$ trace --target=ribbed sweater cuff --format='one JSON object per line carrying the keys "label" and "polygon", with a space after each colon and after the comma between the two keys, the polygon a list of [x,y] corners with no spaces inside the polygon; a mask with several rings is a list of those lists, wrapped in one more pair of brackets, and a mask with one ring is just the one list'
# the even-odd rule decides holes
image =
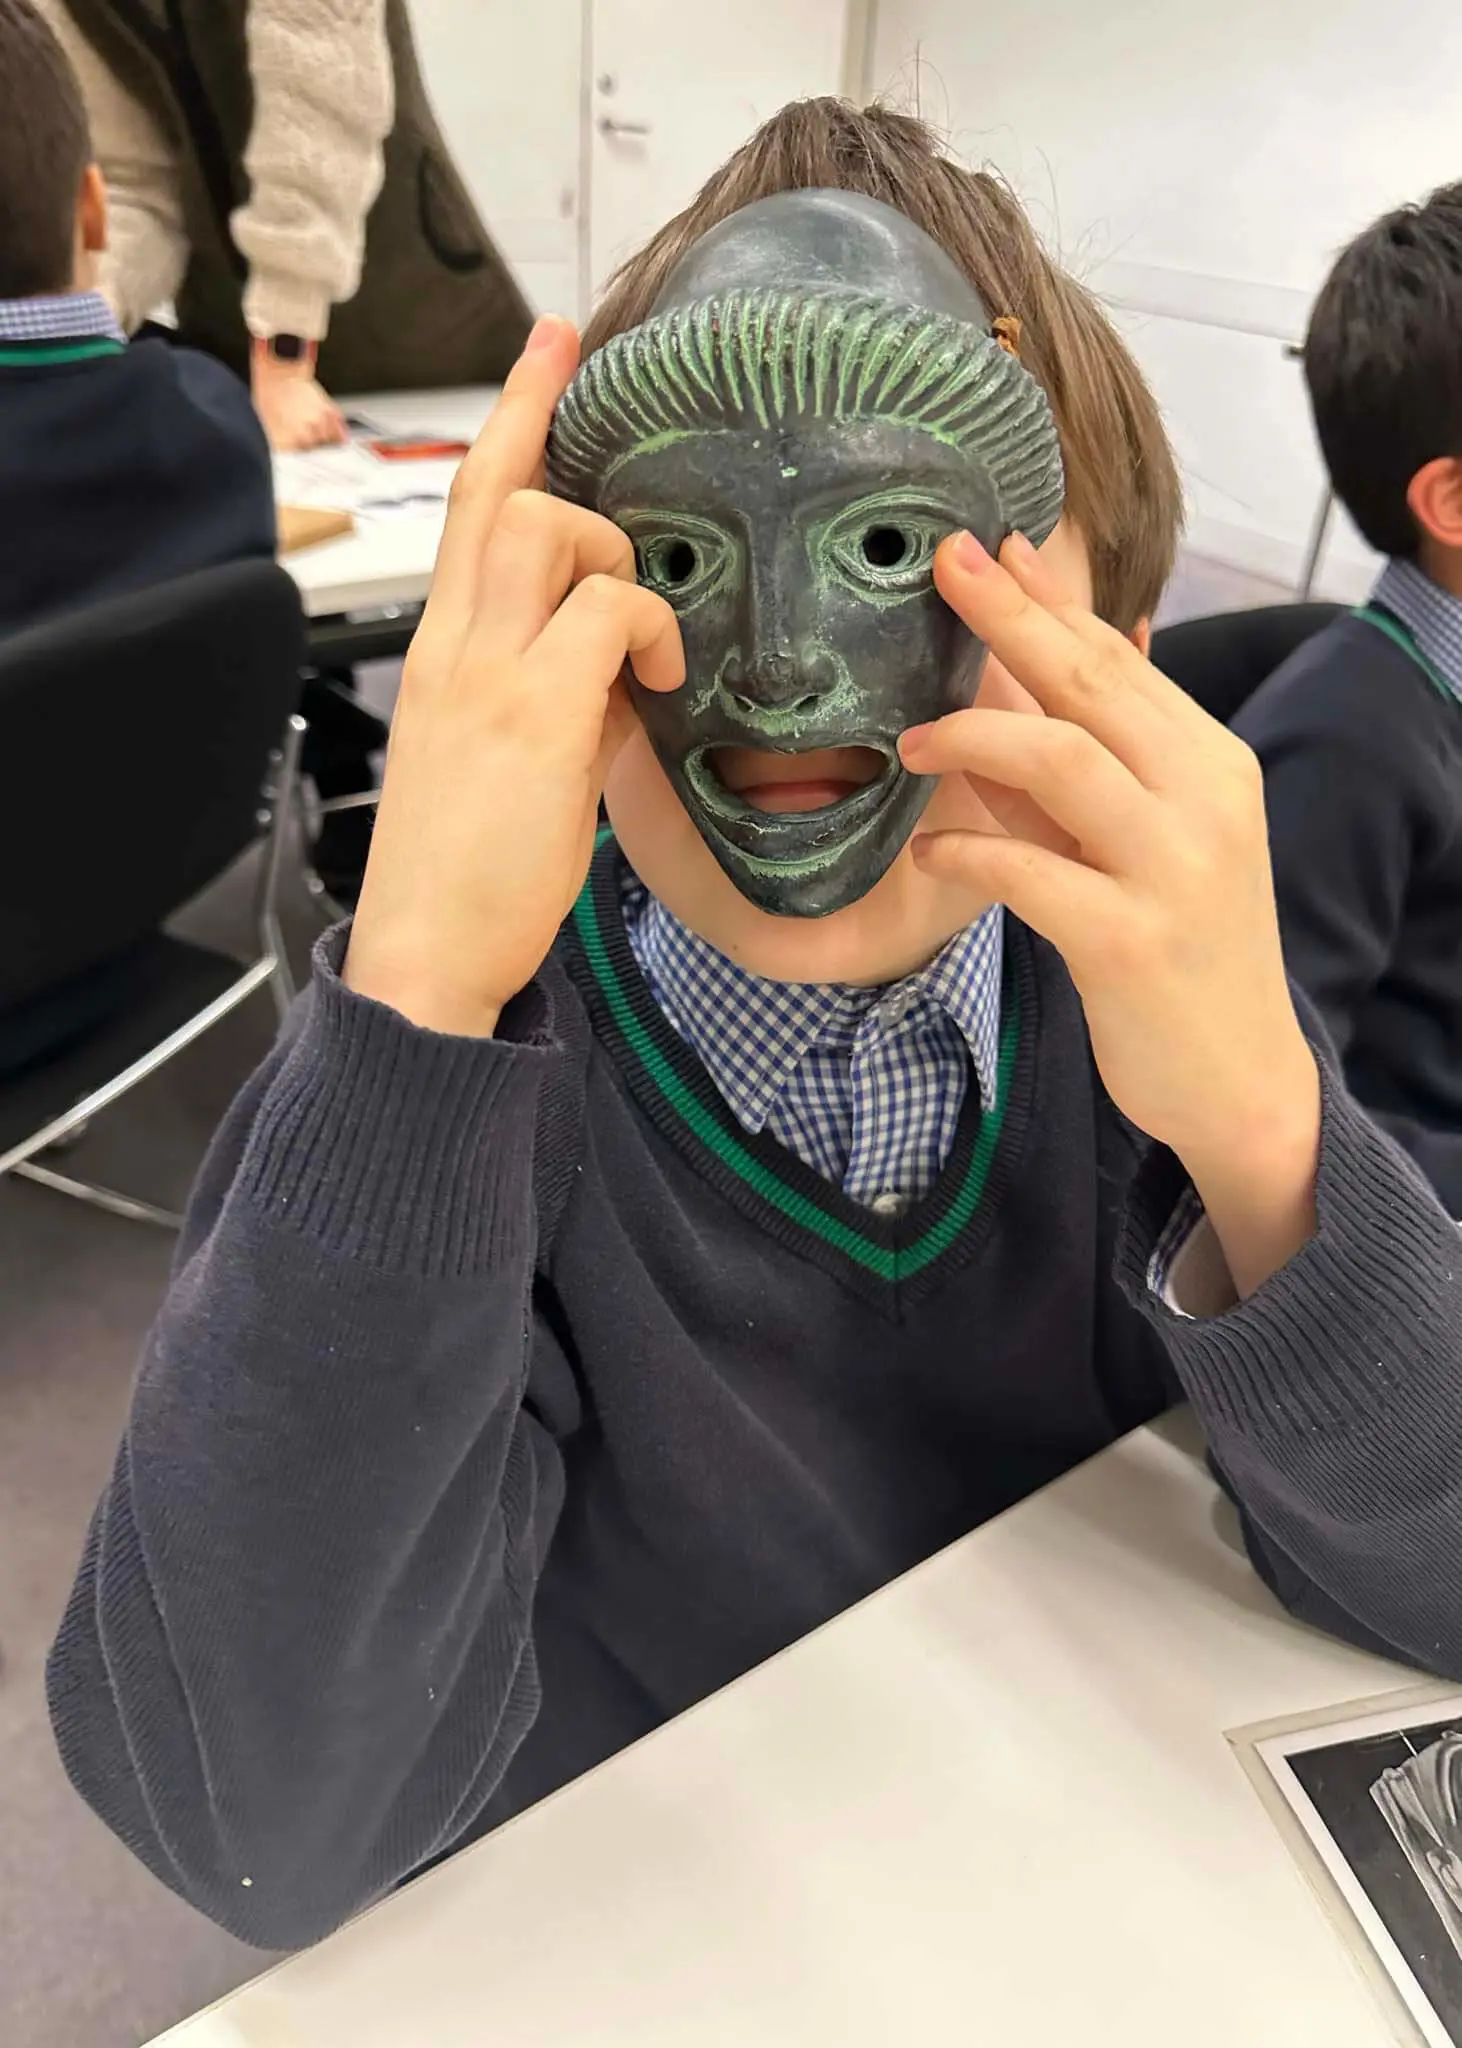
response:
{"label": "ribbed sweater cuff", "polygon": [[1366,1115],[1322,1059],[1323,1111],[1317,1234],[1246,1301],[1217,1317],[1185,1320],[1163,1307],[1146,1287],[1147,1259],[1186,1181],[1177,1160],[1156,1149],[1137,1175],[1118,1252],[1118,1276],[1129,1297],[1158,1324],[1181,1381],[1210,1427],[1261,1440],[1271,1452],[1316,1450],[1321,1441],[1362,1431],[1370,1417],[1384,1418],[1386,1439],[1429,1440],[1440,1419],[1458,1411],[1458,1333],[1462,1326],[1462,1239],[1420,1173]]}
{"label": "ribbed sweater cuff", "polygon": [[319,343],[328,331],[332,302],[329,294],[314,282],[279,271],[253,269],[244,291],[243,308],[245,323],[251,335],[266,339],[288,333]]}
{"label": "ribbed sweater cuff", "polygon": [[257,1112],[234,1195],[325,1250],[388,1272],[449,1278],[525,1260],[534,1241],[533,1164],[535,1122],[540,1085],[558,1054],[547,995],[534,983],[505,1012],[497,1039],[453,1038],[417,1028],[394,1010],[346,989],[337,973],[348,935],[344,926],[326,934],[316,948],[314,977],[299,1031]]}

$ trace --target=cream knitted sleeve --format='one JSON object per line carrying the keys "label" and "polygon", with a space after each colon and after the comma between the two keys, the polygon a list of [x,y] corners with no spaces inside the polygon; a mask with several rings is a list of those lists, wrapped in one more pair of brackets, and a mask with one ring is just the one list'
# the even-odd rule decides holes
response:
{"label": "cream knitted sleeve", "polygon": [[252,131],[245,160],[252,196],[233,216],[231,230],[250,271],[244,299],[245,320],[255,335],[289,333],[320,340],[326,332],[331,306],[351,297],[359,286],[366,218],[382,182],[382,147],[394,113],[393,77],[385,27],[385,0],[249,0],[246,26],[255,105]]}

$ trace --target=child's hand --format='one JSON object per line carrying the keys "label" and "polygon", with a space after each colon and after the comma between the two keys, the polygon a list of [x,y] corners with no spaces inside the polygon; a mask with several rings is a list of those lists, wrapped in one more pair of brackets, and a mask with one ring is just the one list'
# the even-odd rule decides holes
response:
{"label": "child's hand", "polygon": [[634,721],[618,678],[628,657],[647,688],[672,689],[684,680],[684,660],[675,616],[663,599],[636,585],[632,546],[610,521],[542,494],[543,454],[551,415],[578,362],[578,339],[569,323],[544,321],[533,335],[455,485],[428,606],[410,651],[392,729],[386,777],[344,972],[346,982],[428,1028],[465,1035],[491,1035],[503,1006],[535,975],[587,874],[605,771]]}
{"label": "child's hand", "polygon": [[913,858],[932,875],[968,885],[973,900],[999,900],[1061,951],[1083,1000],[1096,1059],[1109,1093],[1129,1119],[1184,1159],[1223,1243],[1236,1284],[1246,1293],[1293,1254],[1314,1229],[1313,1186],[1319,1147],[1320,1081],[1286,984],[1269,862],[1260,770],[1250,750],[1158,673],[1127,639],[1063,597],[1026,540],[1007,541],[998,564],[965,535],[942,546],[935,570],[940,592],[1048,715],[971,708],[903,735],[905,765],[922,774],[966,773],[1005,831],[927,833],[914,840]]}

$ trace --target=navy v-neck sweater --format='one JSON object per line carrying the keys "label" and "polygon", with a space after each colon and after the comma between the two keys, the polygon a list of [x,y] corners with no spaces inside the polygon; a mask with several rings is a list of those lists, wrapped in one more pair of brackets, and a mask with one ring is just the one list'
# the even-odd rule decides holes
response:
{"label": "navy v-neck sweater", "polygon": [[310,1941],[399,1879],[616,1750],[1188,1392],[1242,1508],[1259,1568],[1302,1615],[1461,1675],[1462,1263],[1456,1234],[1416,1174],[1328,1076],[1320,1235],[1249,1303],[1213,1321],[1180,1321],[1147,1295],[1145,1266],[1182,1183],[1170,1157],[1145,1161],[1097,1087],[1076,995],[1057,956],[1011,921],[999,1100],[968,1109],[938,1186],[902,1219],[872,1217],[767,1137],[748,1138],[648,995],[622,930],[617,854],[607,846],[554,955],[490,1043],[439,1038],[341,987],[334,938],[294,1024],[230,1115],[209,1159],[49,1670],[52,1719],[73,1782],[162,1879],[246,1940],[281,1948]]}
{"label": "navy v-neck sweater", "polygon": [[1454,1217],[1462,1217],[1462,703],[1439,675],[1430,672],[1405,627],[1377,608],[1373,617],[1345,616],[1300,647],[1233,721],[1263,763],[1277,899],[1289,972],[1319,1010],[1355,1094],[1416,1157]]}

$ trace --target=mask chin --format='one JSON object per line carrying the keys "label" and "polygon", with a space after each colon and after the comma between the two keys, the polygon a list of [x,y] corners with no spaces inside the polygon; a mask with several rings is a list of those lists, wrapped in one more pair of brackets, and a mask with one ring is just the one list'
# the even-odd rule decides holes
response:
{"label": "mask chin", "polygon": [[829,916],[861,899],[881,880],[902,850],[933,793],[937,779],[909,774],[890,744],[883,774],[841,801],[810,812],[765,813],[737,801],[715,782],[703,747],[679,758],[659,757],[696,830],[736,889],[758,909],[778,917],[811,919]]}

